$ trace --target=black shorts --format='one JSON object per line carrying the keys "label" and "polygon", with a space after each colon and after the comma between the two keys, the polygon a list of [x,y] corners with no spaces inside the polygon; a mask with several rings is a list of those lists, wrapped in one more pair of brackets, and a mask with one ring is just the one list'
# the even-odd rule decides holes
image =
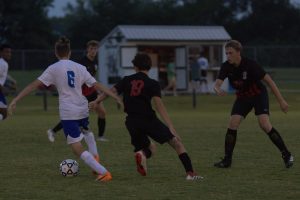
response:
{"label": "black shorts", "polygon": [[150,143],[150,141],[149,137],[153,139],[155,141],[161,144],[162,144],[168,141],[174,137],[174,136],[170,131],[168,127],[164,124],[157,118],[148,119],[134,118],[127,117],[125,123],[126,126],[130,134],[131,138],[131,144],[135,147],[134,152],[136,152],[145,148],[149,147]]}
{"label": "black shorts", "polygon": [[87,96],[84,96],[87,98],[88,102],[89,102],[93,101],[97,99],[98,93],[97,92],[93,92],[93,93]]}
{"label": "black shorts", "polygon": [[231,115],[240,115],[244,117],[245,118],[250,111],[251,111],[253,107],[255,111],[255,115],[266,114],[270,115],[269,114],[269,103],[268,94],[266,90],[263,90],[262,93],[256,96],[244,98],[237,98],[234,103],[231,113]]}

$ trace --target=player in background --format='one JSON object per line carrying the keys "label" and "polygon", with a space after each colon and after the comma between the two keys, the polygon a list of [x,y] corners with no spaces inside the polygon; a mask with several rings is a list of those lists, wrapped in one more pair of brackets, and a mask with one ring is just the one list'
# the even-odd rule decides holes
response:
{"label": "player in background", "polygon": [[[17,102],[36,89],[44,85],[46,86],[53,85],[57,88],[59,96],[59,109],[60,117],[65,135],[67,140],[67,144],[69,144],[74,154],[82,159],[93,171],[97,173],[97,180],[102,181],[108,181],[112,179],[111,173],[94,158],[98,156],[96,143],[93,135],[88,128],[89,121],[88,120],[89,113],[88,108],[88,101],[82,94],[82,85],[86,84],[115,98],[120,104],[122,100],[108,89],[96,81],[90,74],[85,67],[73,61],[69,60],[71,52],[70,47],[70,41],[65,37],[61,37],[55,44],[55,54],[59,61],[49,66],[39,77],[20,92],[12,101],[9,106],[9,111],[12,112],[16,107]],[[85,151],[80,141],[84,138],[87,144],[89,151]]]}
{"label": "player in background", "polygon": [[228,78],[231,85],[236,91],[236,95],[237,97],[233,105],[230,119],[225,139],[225,155],[223,160],[214,164],[215,167],[224,168],[230,167],[232,162],[232,156],[235,145],[236,144],[237,130],[241,122],[253,108],[258,119],[259,124],[262,130],[268,135],[271,140],[280,151],[286,168],[292,167],[293,163],[293,157],[285,144],[279,133],[271,124],[269,118],[269,102],[267,90],[262,81],[268,85],[275,96],[280,106],[281,109],[285,114],[288,110],[288,104],[282,96],[274,81],[272,79],[264,70],[261,66],[254,61],[241,56],[242,46],[237,40],[230,40],[225,46],[225,50],[227,58],[227,61],[222,64],[219,74],[214,87],[215,92],[220,96],[224,96],[225,92],[220,88],[225,78]]}
{"label": "player in background", "polygon": [[9,65],[8,67],[8,62],[11,58],[11,49],[10,45],[6,44],[2,44],[0,47],[0,121],[4,120],[7,116],[7,106],[6,99],[3,92],[4,92],[4,84],[7,78],[8,71]]}
{"label": "player in background", "polygon": [[[97,55],[99,47],[99,42],[95,40],[91,40],[87,42],[87,52],[85,56],[80,60],[77,62],[79,63],[87,68],[88,72],[94,77],[96,76],[98,63]],[[97,112],[98,118],[97,122],[98,126],[98,135],[97,140],[102,141],[109,141],[104,136],[106,121],[105,119],[106,113],[103,103],[101,103],[103,102],[99,103],[95,109],[96,114]],[[98,93],[96,89],[93,87],[88,87],[87,85],[83,85],[82,88],[83,95],[86,97],[89,102],[94,101],[97,97]],[[47,133],[49,141],[54,142],[55,140],[55,135],[58,131],[62,129],[62,125],[60,121],[54,128],[48,130]]]}
{"label": "player in background", "polygon": [[[161,91],[159,83],[155,80],[148,78],[148,72],[151,67],[151,58],[146,54],[140,53],[137,54],[132,62],[136,73],[130,76],[126,76],[111,89],[114,93],[123,94],[124,111],[127,113],[126,121],[125,123],[131,137],[131,144],[134,146],[135,158],[137,166],[137,170],[142,176],[146,176],[147,172],[146,159],[149,159],[155,151],[155,144],[150,141],[149,137],[160,144],[167,143],[175,150],[178,155],[180,160],[186,171],[186,180],[193,180],[202,179],[202,176],[197,176],[193,169],[191,160],[169,117],[165,107],[161,99]],[[157,117],[155,111],[152,109],[151,100],[153,100],[156,106],[158,112],[166,124],[162,123]],[[90,103],[91,107],[99,101],[105,98],[105,95],[101,95],[95,102]]]}

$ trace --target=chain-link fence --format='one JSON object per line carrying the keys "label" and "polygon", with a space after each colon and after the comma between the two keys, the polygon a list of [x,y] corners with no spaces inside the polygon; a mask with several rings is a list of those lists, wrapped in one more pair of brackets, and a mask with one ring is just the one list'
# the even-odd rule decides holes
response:
{"label": "chain-link fence", "polygon": [[[264,67],[273,68],[300,68],[300,46],[245,46],[242,54],[254,59]],[[13,58],[10,62],[10,70],[27,70],[44,69],[48,66],[56,61],[57,59],[54,54],[53,50],[13,50]],[[85,50],[72,50],[71,59],[75,61],[79,60],[84,54]]]}
{"label": "chain-link fence", "polygon": [[[31,70],[44,69],[50,65],[51,64],[57,61],[57,59],[54,54],[53,50],[13,50],[13,53],[12,58],[10,62],[10,69],[8,70]],[[85,51],[83,50],[72,50],[71,56],[71,60],[77,61],[78,60],[83,56]]]}
{"label": "chain-link fence", "polygon": [[260,64],[265,67],[272,68],[300,68],[300,46],[245,46],[243,51],[243,55],[247,55],[246,56],[255,60]]}

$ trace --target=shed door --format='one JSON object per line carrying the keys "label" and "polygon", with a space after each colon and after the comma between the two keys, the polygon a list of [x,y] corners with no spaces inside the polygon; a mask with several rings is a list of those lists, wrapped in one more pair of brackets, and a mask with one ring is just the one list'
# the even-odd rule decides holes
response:
{"label": "shed door", "polygon": [[187,72],[186,52],[186,48],[184,47],[176,47],[175,54],[176,75],[176,79],[177,89],[182,90],[186,90],[188,86],[187,74],[188,70]]}

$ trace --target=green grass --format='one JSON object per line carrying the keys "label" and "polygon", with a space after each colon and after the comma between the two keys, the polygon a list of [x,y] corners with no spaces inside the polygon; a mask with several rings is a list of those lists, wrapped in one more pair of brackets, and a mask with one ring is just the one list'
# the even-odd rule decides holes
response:
{"label": "green grass", "polygon": [[[102,162],[113,173],[113,181],[106,183],[95,182],[90,169],[79,159],[74,157],[61,132],[57,137],[55,143],[50,143],[46,136],[46,130],[57,122],[58,118],[57,105],[57,97],[49,96],[49,106],[47,112],[43,111],[42,97],[36,96],[29,96],[20,102],[14,115],[5,121],[0,122],[0,131],[1,135],[0,146],[0,199],[11,200],[29,199],[34,200],[87,199],[91,200],[98,199],[167,199],[244,200],[281,200],[285,199],[296,200],[300,199],[300,173],[298,161],[298,155],[300,155],[299,135],[300,125],[300,93],[283,93],[291,106],[289,114],[283,114],[271,95],[271,120],[274,125],[281,133],[287,145],[295,156],[296,162],[294,167],[285,170],[280,154],[268,138],[259,128],[255,116],[251,113],[240,127],[232,168],[228,169],[217,169],[212,166],[223,154],[224,135],[229,117],[229,113],[234,96],[230,95],[223,98],[211,95],[197,97],[197,108],[193,109],[191,105],[192,100],[190,96],[168,97],[163,98],[170,115],[192,159],[195,170],[206,178],[202,181],[196,182],[185,181],[185,173],[174,151],[167,144],[158,146],[156,155],[148,161],[149,176],[141,177],[136,171],[129,136],[124,124],[125,114],[117,109],[116,105],[110,98],[104,103],[107,110],[107,123],[106,136],[111,140],[106,143],[97,143],[99,149]],[[72,158],[78,160],[80,167],[80,173],[78,177],[72,178],[64,178],[59,173],[59,163],[66,158]],[[96,116],[92,112],[90,121],[92,130],[96,130]]]}

